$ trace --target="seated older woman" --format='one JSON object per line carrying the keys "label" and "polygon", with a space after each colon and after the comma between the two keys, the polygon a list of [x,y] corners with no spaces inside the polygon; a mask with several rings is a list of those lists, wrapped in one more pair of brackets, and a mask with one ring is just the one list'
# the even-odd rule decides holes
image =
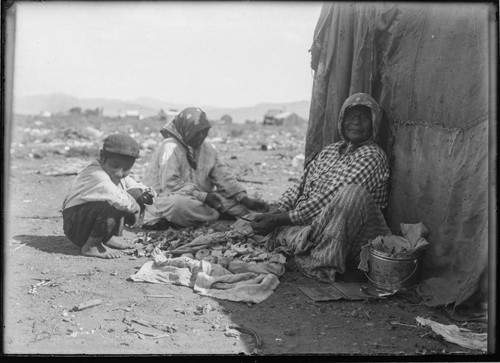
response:
{"label": "seated older woman", "polygon": [[389,171],[387,156],[376,142],[381,116],[380,109],[376,101],[370,95],[359,93],[351,96],[344,102],[339,115],[338,126],[342,140],[327,146],[307,165],[300,180],[281,196],[279,209],[270,213],[257,214],[251,224],[255,233],[267,235],[267,247],[271,250],[279,248],[294,255],[297,266],[306,275],[325,281],[334,281],[337,273],[345,273],[348,267],[355,267],[362,246],[377,236],[391,234],[382,213],[388,202],[388,187]]}
{"label": "seated older woman", "polygon": [[146,207],[144,218],[144,228],[160,228],[164,225],[173,225],[183,227],[194,226],[219,219],[221,215],[234,217],[243,216],[253,210],[268,210],[267,204],[261,200],[249,198],[245,190],[231,174],[226,165],[221,161],[215,148],[205,141],[211,126],[204,112],[199,108],[186,108],[181,112],[161,130],[164,140],[159,147],[153,154],[149,165],[146,171],[144,182],[156,190],[157,195],[154,204]]}

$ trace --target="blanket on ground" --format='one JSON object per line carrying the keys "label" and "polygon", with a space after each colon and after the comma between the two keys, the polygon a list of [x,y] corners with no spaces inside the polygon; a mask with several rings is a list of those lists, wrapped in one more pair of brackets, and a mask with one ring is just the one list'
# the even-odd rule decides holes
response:
{"label": "blanket on ground", "polygon": [[268,271],[275,271],[281,276],[284,272],[284,266],[274,267],[269,263],[246,263],[237,261],[228,265],[227,269],[218,264],[214,264],[204,260],[197,260],[187,257],[167,258],[159,248],[155,248],[151,256],[153,260],[145,263],[138,272],[130,276],[133,281],[166,284],[172,284],[190,287],[199,294],[225,300],[252,303],[260,303],[270,296],[279,284],[278,276]]}

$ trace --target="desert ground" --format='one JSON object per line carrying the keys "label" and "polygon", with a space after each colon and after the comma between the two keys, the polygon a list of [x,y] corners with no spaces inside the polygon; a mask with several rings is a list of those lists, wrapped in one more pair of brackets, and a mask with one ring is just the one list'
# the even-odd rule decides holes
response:
{"label": "desert ground", "polygon": [[[140,180],[149,157],[162,138],[159,131],[163,123],[153,118],[144,120],[55,116],[48,118],[17,116],[11,128],[9,161],[4,172],[6,191],[4,201],[4,320],[3,353],[15,355],[36,354],[87,354],[230,355],[253,355],[256,361],[259,356],[285,355],[426,356],[475,355],[483,352],[450,343],[427,327],[417,323],[416,317],[425,317],[444,324],[454,324],[478,333],[486,332],[485,321],[458,321],[450,319],[450,307],[430,308],[406,295],[397,294],[387,297],[359,300],[344,299],[316,302],[301,292],[300,287],[326,285],[299,274],[291,262],[271,296],[261,303],[253,304],[216,299],[200,295],[185,286],[133,282],[129,278],[151,257],[139,253],[123,254],[121,258],[110,260],[86,257],[63,235],[61,207],[70,182],[78,171],[96,156],[103,136],[115,131],[128,132],[141,143],[141,157],[133,168],[133,176]],[[290,128],[257,124],[234,125],[214,124],[208,138],[251,195],[273,202],[301,175],[305,142],[306,126]],[[101,304],[74,312],[74,306],[99,298]],[[340,278],[346,281],[367,282],[365,276],[354,273]],[[127,228],[123,235],[133,239],[145,231]]]}

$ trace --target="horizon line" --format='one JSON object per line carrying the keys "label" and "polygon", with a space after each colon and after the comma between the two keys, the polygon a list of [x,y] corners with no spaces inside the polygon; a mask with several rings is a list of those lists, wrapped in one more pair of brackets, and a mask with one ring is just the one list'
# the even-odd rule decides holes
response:
{"label": "horizon line", "polygon": [[12,99],[31,97],[44,97],[55,96],[59,95],[67,97],[71,97],[79,99],[88,99],[86,100],[101,99],[110,101],[133,102],[137,103],[138,100],[143,99],[149,99],[163,103],[167,104],[167,105],[171,104],[192,107],[199,107],[204,108],[208,107],[213,108],[248,108],[253,107],[264,104],[284,104],[304,102],[310,102],[312,99],[305,99],[290,101],[261,101],[250,105],[232,106],[211,105],[207,104],[197,106],[192,103],[182,102],[168,102],[154,96],[138,96],[134,98],[124,98],[104,96],[76,96],[68,93],[60,92],[50,92],[52,93],[40,94],[14,94]]}

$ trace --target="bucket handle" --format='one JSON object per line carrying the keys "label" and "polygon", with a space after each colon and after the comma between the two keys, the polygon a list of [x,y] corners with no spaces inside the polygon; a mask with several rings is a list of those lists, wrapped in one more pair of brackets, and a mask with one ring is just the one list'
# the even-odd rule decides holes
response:
{"label": "bucket handle", "polygon": [[[414,269],[411,273],[411,274],[401,281],[393,284],[396,285],[402,284],[405,282],[410,279],[417,270],[418,266],[418,259],[415,264],[415,268]],[[365,276],[367,277],[369,281],[376,285],[378,284],[370,278],[367,273],[368,272],[364,272]]]}

